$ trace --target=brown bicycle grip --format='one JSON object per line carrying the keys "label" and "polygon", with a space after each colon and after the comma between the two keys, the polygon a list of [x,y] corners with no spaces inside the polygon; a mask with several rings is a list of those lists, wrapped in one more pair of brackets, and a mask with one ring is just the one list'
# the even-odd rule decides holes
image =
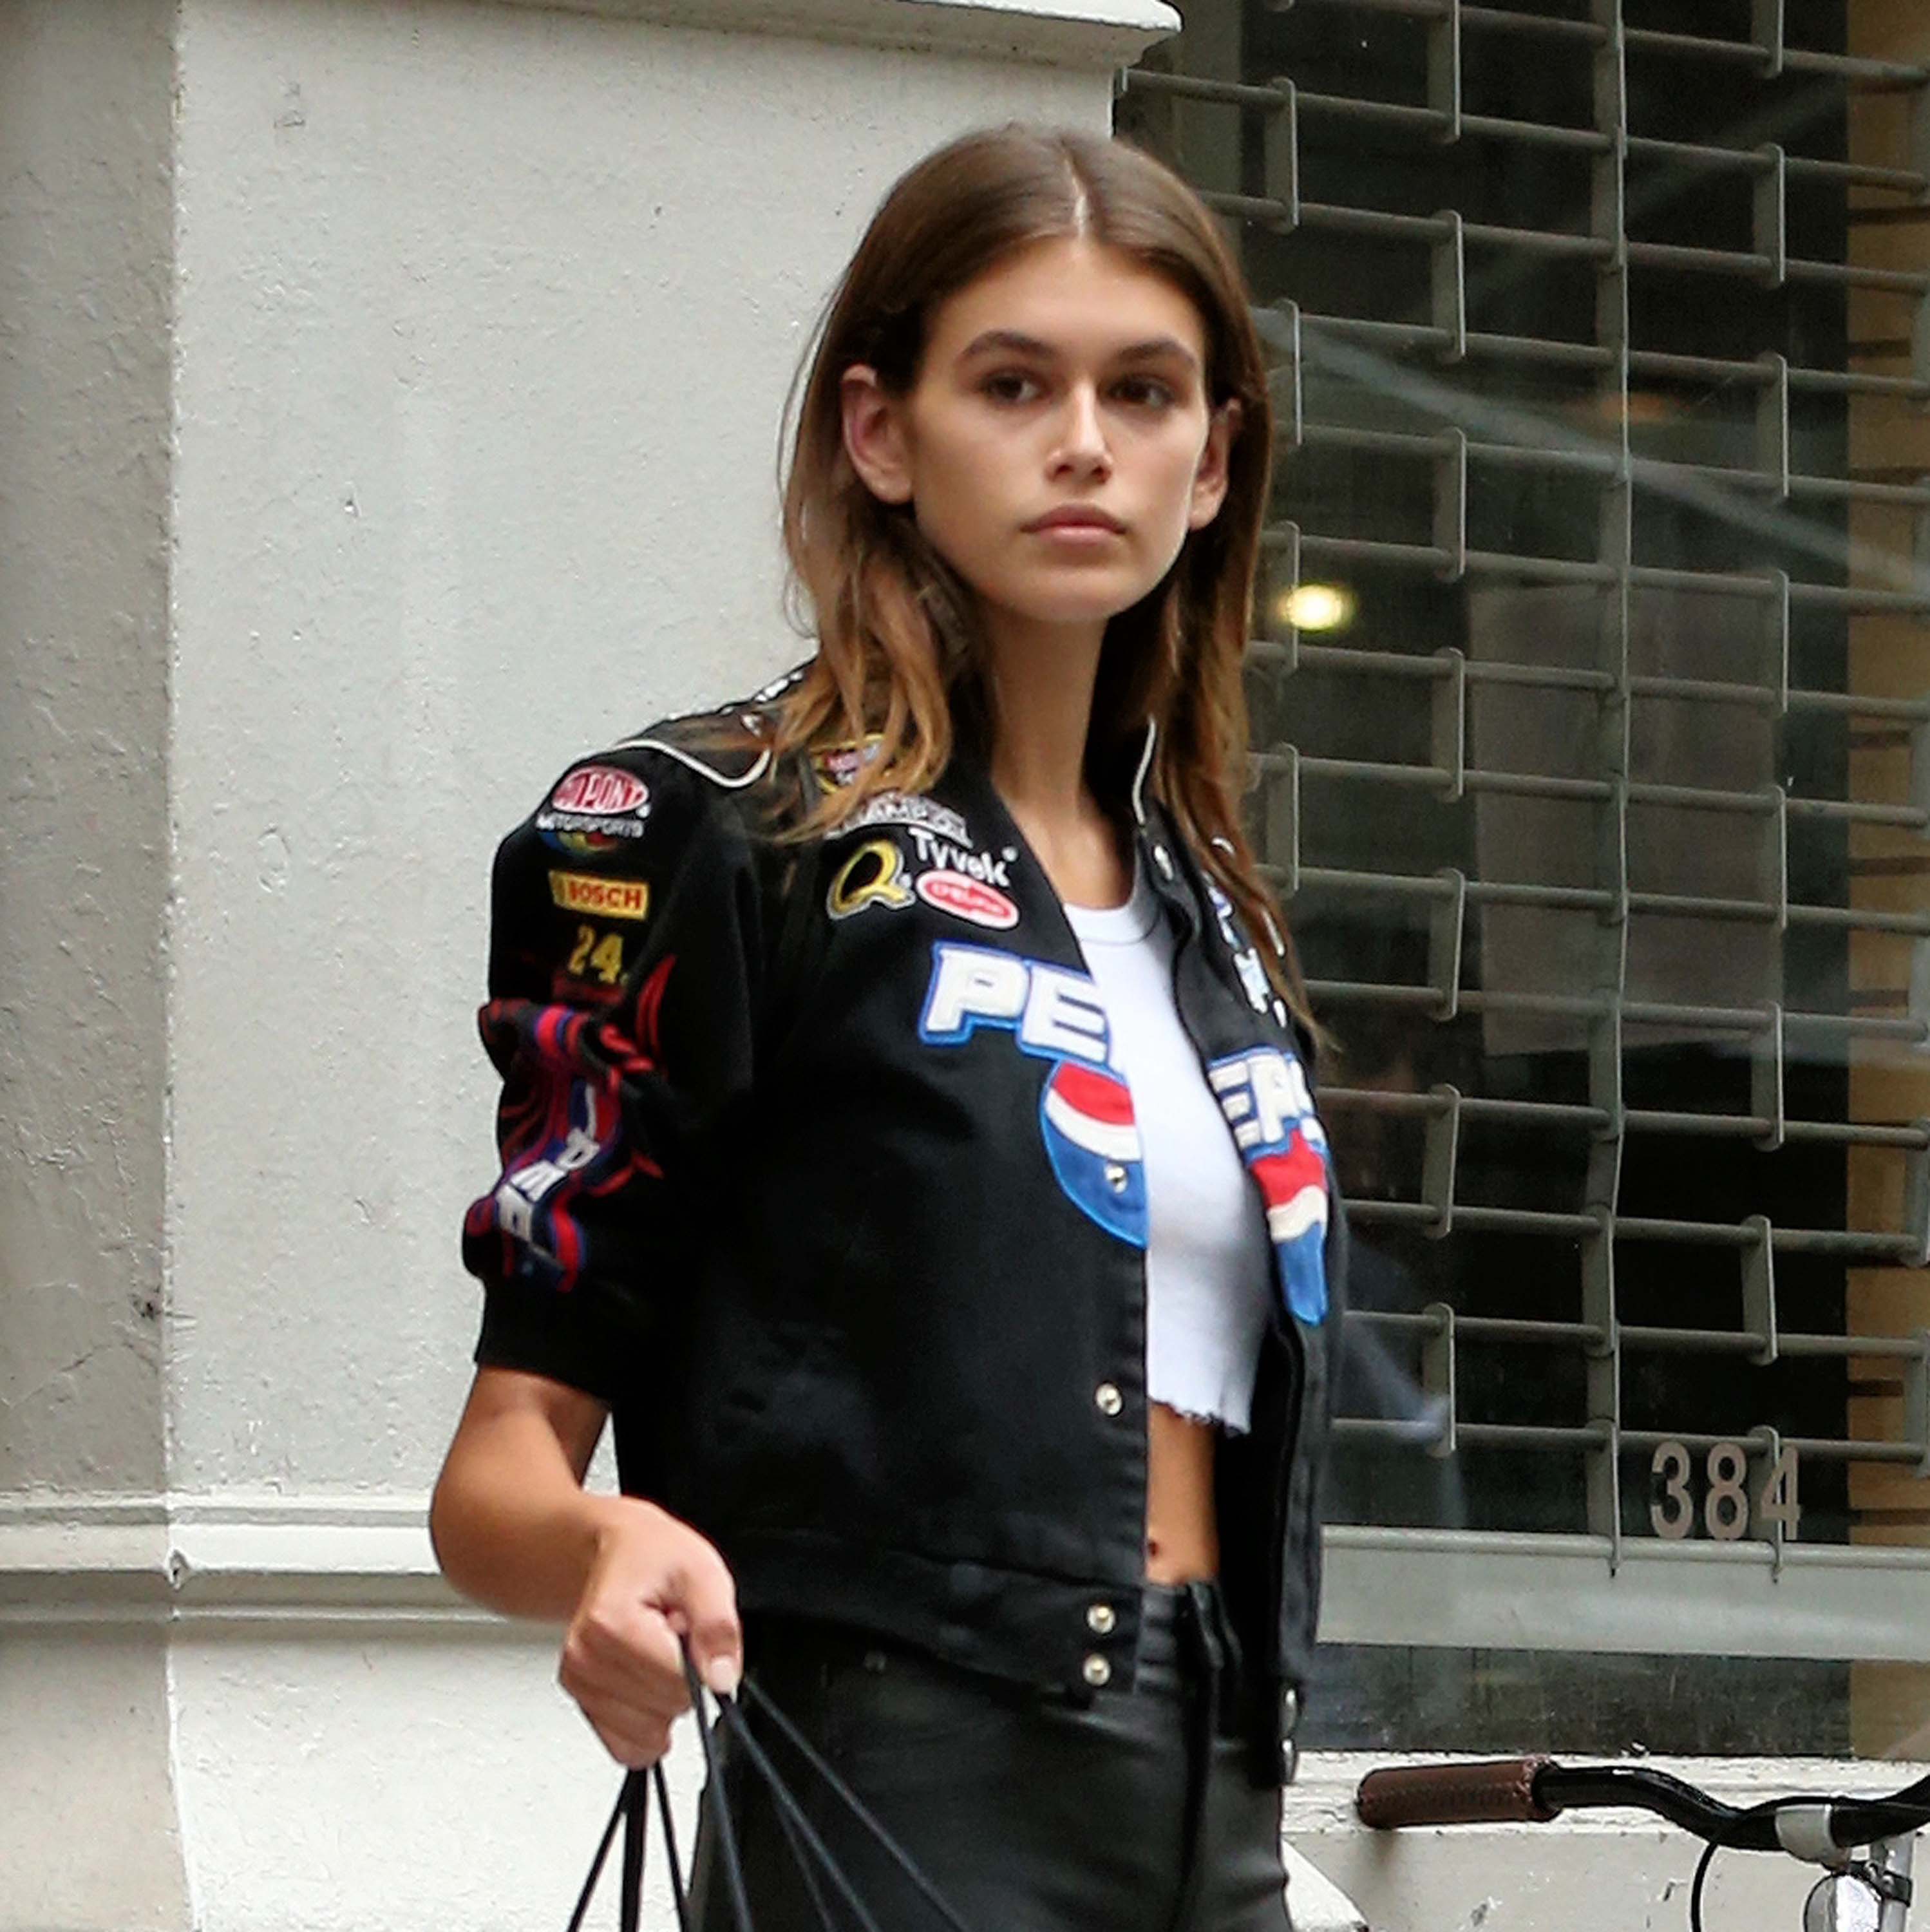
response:
{"label": "brown bicycle grip", "polygon": [[1536,1774],[1550,1761],[1544,1756],[1500,1760],[1388,1768],[1370,1772],[1362,1779],[1355,1796],[1358,1815],[1364,1823],[1377,1829],[1417,1826],[1490,1822],[1546,1822],[1559,1809],[1538,1800],[1533,1785]]}

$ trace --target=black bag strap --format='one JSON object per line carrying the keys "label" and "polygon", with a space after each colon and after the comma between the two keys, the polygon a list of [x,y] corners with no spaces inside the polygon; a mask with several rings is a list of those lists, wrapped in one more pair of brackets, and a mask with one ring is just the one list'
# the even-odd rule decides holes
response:
{"label": "black bag strap", "polygon": [[620,1820],[626,1816],[633,1782],[643,1779],[646,1774],[640,1771],[628,1773],[620,1790],[618,1798],[602,1834],[567,1927],[566,1932],[579,1932]]}
{"label": "black bag strap", "polygon": [[644,1780],[626,1778],[622,1798],[625,1814],[625,1824],[622,1883],[620,1900],[620,1932],[638,1932],[644,1857],[647,1847],[647,1814]]}
{"label": "black bag strap", "polygon": [[[874,1815],[794,1724],[756,1684],[747,1682],[744,1688],[751,1702],[764,1712],[855,1820],[865,1828],[953,1932],[971,1932],[969,1928],[884,1824]],[[746,1729],[740,1710],[733,1707],[729,1714],[734,1726],[732,1735],[743,1742],[777,1795],[782,1790],[781,1781]]]}
{"label": "black bag strap", "polygon": [[[746,1679],[738,1696],[716,1696],[717,1720],[710,1720],[686,1641],[683,1660],[706,1770],[705,1791],[737,1932],[754,1932],[736,1834],[719,1769],[714,1734],[720,1728],[770,1790],[782,1832],[824,1932],[837,1931],[820,1879],[828,1881],[864,1932],[882,1930],[745,1720],[743,1704],[753,1704],[890,1858],[953,1932],[971,1931],[900,1844],[791,1721],[756,1684]],[[624,1828],[619,1932],[639,1932],[648,1824],[648,1790],[653,1785],[680,1932],[693,1932],[662,1760],[650,1768],[627,1771],[569,1922],[567,1932],[580,1932],[620,1822]]]}

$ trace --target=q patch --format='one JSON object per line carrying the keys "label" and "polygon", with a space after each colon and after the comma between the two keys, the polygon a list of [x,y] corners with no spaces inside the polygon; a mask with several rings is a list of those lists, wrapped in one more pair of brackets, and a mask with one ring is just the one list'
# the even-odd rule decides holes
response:
{"label": "q patch", "polygon": [[898,910],[913,903],[914,891],[905,881],[904,856],[895,842],[885,838],[865,842],[847,857],[833,878],[827,896],[827,911],[833,920],[845,920],[875,904]]}

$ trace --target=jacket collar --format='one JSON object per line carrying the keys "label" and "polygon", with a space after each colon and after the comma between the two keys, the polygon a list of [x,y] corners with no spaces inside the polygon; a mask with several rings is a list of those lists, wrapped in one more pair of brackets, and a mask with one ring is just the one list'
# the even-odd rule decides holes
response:
{"label": "jacket collar", "polygon": [[1155,755],[1158,728],[1157,718],[1148,718],[1145,728],[1144,741],[1130,788],[1130,802],[1136,824],[1143,832],[1148,826],[1144,788]]}
{"label": "jacket collar", "polygon": [[[1133,838],[1141,864],[1157,897],[1178,911],[1195,936],[1204,928],[1207,914],[1203,881],[1192,855],[1187,851],[1164,806],[1157,797],[1148,797],[1147,788],[1157,750],[1158,721],[1148,719],[1128,793]],[[961,742],[954,747],[953,763],[971,786],[993,793],[989,760],[978,747]]]}
{"label": "jacket collar", "polygon": [[[1196,936],[1206,923],[1208,889],[1203,860],[1178,836],[1169,814],[1157,798],[1148,801],[1145,788],[1156,755],[1158,721],[1149,718],[1131,787],[1130,802],[1141,858],[1158,897],[1177,909]],[[1310,1078],[1317,1058],[1316,1042],[1298,1020],[1291,1019],[1289,1028]],[[1271,944],[1277,954],[1283,950],[1280,934],[1268,913],[1265,934],[1257,936],[1261,944]]]}
{"label": "jacket collar", "polygon": [[1148,801],[1145,789],[1157,752],[1158,721],[1148,718],[1130,790],[1130,802],[1139,860],[1157,896],[1178,909],[1192,932],[1196,935],[1205,922],[1202,883],[1166,808],[1157,798]]}

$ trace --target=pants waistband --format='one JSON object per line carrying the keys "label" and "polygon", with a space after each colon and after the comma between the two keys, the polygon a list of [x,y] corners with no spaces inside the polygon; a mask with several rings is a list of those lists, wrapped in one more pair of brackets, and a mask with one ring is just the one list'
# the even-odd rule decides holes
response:
{"label": "pants waistband", "polygon": [[[1175,1584],[1142,1584],[1136,1677],[1147,1695],[1173,1694],[1186,1684],[1208,1686],[1224,1724],[1230,1725],[1247,1689],[1244,1660],[1218,1581],[1208,1578]],[[868,1655],[903,1654],[917,1660],[923,1653],[902,1642],[846,1625],[769,1612],[746,1617],[747,1658],[752,1669],[774,1669],[785,1676],[860,1663]],[[1085,1686],[1072,1687],[1079,1702],[1091,1696]]]}
{"label": "pants waistband", "polygon": [[1175,1584],[1148,1583],[1142,1586],[1138,1663],[1142,1682],[1190,1679],[1211,1695],[1215,1708],[1216,1727],[1229,1733],[1238,1729],[1249,1687],[1242,1654],[1218,1582],[1209,1579]]}
{"label": "pants waistband", "polygon": [[1216,1580],[1208,1579],[1181,1583],[1146,1583],[1141,1587],[1140,1655],[1142,1662],[1174,1663],[1187,1660],[1187,1644],[1194,1641],[1209,1655],[1216,1649],[1230,1656],[1237,1653],[1238,1647],[1221,1588]]}

